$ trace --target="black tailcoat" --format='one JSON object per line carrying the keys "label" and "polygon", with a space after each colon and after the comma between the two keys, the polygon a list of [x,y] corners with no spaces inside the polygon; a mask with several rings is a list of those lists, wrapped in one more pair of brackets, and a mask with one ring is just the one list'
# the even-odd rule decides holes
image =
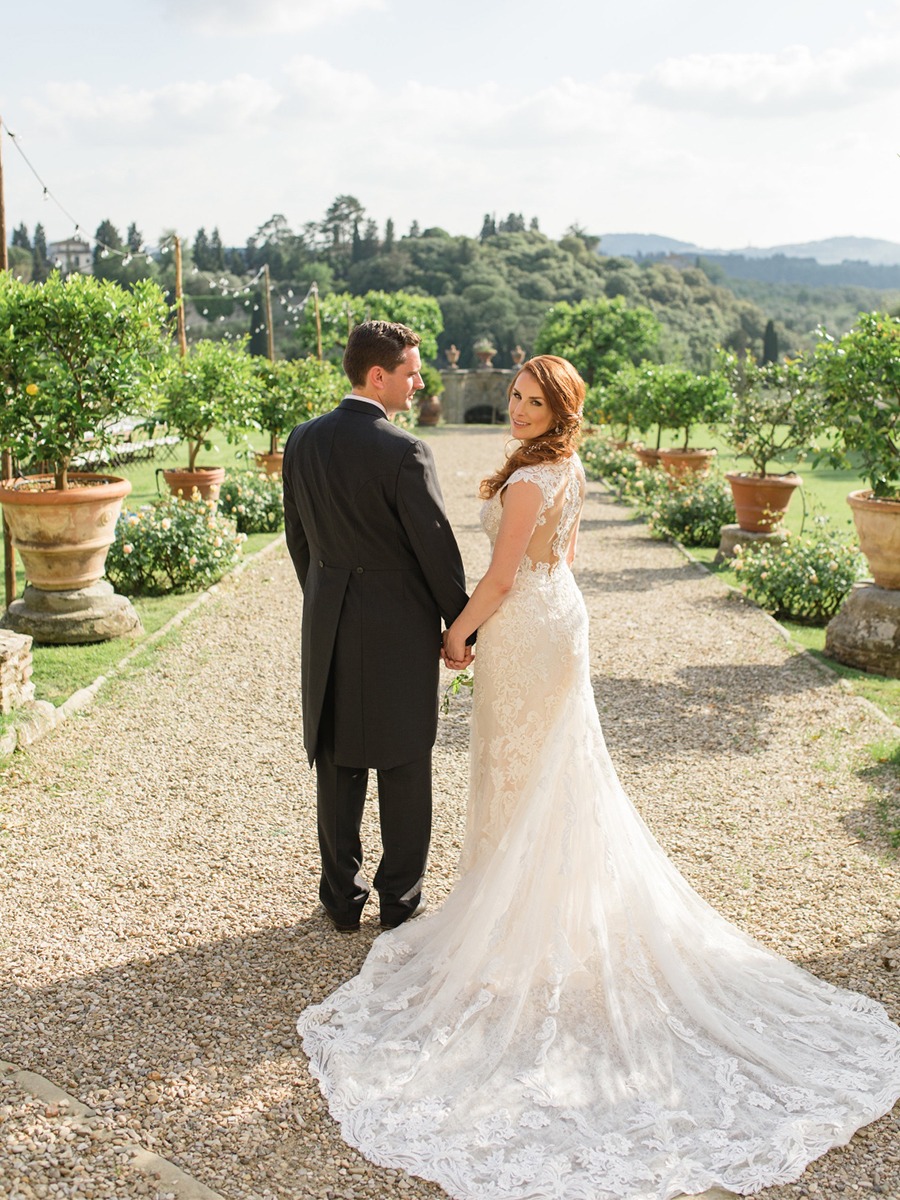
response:
{"label": "black tailcoat", "polygon": [[285,446],[283,467],[286,539],[304,595],[302,626],[302,695],[304,742],[311,764],[314,760],[328,675],[332,670],[335,702],[335,760],[340,766],[390,768],[426,755],[436,737],[441,619],[451,624],[467,602],[464,572],[456,541],[448,523],[430,448],[408,432],[393,425],[374,405],[347,396],[335,410],[294,428]]}

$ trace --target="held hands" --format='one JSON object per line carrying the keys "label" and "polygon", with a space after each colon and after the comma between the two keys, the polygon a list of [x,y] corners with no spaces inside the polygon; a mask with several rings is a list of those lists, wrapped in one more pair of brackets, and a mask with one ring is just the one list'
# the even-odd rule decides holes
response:
{"label": "held hands", "polygon": [[460,634],[455,633],[452,627],[444,631],[441,652],[441,659],[444,666],[450,670],[461,671],[470,665],[474,660],[474,654],[471,646],[466,645],[465,640]]}

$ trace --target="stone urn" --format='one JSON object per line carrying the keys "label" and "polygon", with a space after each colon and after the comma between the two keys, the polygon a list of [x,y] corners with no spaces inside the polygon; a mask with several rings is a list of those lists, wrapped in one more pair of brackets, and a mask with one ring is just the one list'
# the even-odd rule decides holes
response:
{"label": "stone urn", "polygon": [[421,426],[434,426],[438,424],[442,413],[442,407],[440,399],[437,395],[432,395],[427,397],[423,397],[418,403],[418,409],[417,424]]}
{"label": "stone urn", "polygon": [[863,670],[900,679],[900,500],[875,498],[871,491],[862,490],[848,494],[847,501],[852,510],[862,552],[866,558],[874,582],[857,584],[826,628],[825,654],[836,660]]}
{"label": "stone urn", "polygon": [[525,358],[525,352],[521,345],[517,344],[511,353],[512,363],[517,367],[521,366]]}
{"label": "stone urn", "polygon": [[900,501],[876,498],[871,491],[863,490],[849,493],[847,502],[851,508],[859,539],[861,550],[866,557],[875,585],[888,590],[900,590]]}
{"label": "stone urn", "polygon": [[277,451],[275,452],[255,452],[254,457],[257,466],[269,475],[279,477],[282,475],[283,458],[283,452]]}
{"label": "stone urn", "polygon": [[37,643],[59,644],[94,642],[142,632],[141,623],[129,600],[116,594],[103,576],[107,553],[114,537],[117,520],[132,484],[125,478],[87,473],[72,473],[68,489],[56,490],[52,476],[28,477],[24,480],[5,481],[0,488],[0,500],[16,552],[20,556],[28,583],[21,599],[13,601],[3,620],[3,627],[32,636]]}
{"label": "stone urn", "polygon": [[176,496],[180,495],[183,499],[190,500],[196,490],[200,499],[218,501],[219,493],[225,478],[225,469],[220,467],[209,467],[205,468],[197,468],[193,471],[175,468],[162,470],[163,477],[171,493]]}
{"label": "stone urn", "polygon": [[461,353],[455,344],[451,344],[445,351],[445,356],[448,362],[450,369],[458,369],[458,362]]}
{"label": "stone urn", "polygon": [[476,357],[480,368],[487,368],[491,367],[493,359],[497,353],[496,347],[485,337],[475,341],[473,348]]}
{"label": "stone urn", "polygon": [[55,490],[52,476],[29,477],[3,483],[0,498],[15,548],[21,560],[29,583],[46,591],[70,590],[87,586],[102,578],[107,552],[113,540],[116,521],[132,485],[127,479],[99,474],[72,473],[68,489]]}
{"label": "stone urn", "polygon": [[[659,457],[660,453],[658,449],[641,445],[634,445],[633,452],[643,466],[649,469],[654,469],[660,466],[660,462]],[[623,443],[620,448],[624,449],[627,443]]]}
{"label": "stone urn", "polygon": [[738,526],[741,530],[749,532],[768,532],[781,526],[794,492],[802,483],[801,477],[792,472],[784,474],[768,475],[763,476],[755,473],[739,472],[728,472],[725,477],[728,481],[733,495]]}
{"label": "stone urn", "polygon": [[715,449],[669,449],[661,449],[658,453],[658,462],[667,473],[676,478],[704,475],[709,469],[717,453]]}

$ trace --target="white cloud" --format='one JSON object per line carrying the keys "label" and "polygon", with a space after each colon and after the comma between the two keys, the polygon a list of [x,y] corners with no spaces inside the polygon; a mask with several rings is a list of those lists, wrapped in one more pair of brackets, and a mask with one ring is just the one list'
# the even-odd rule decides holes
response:
{"label": "white cloud", "polygon": [[[321,217],[335,194],[354,193],[380,223],[391,215],[402,233],[413,219],[476,235],[484,212],[534,214],[554,237],[574,220],[592,229],[636,229],[725,246],[772,244],[844,232],[900,238],[894,198],[899,164],[892,106],[881,100],[880,59],[866,42],[818,56],[798,49],[778,55],[696,56],[664,63],[644,76],[607,74],[593,80],[541,77],[534,88],[490,81],[464,88],[430,80],[397,82],[364,69],[350,70],[311,55],[297,56],[269,71],[143,87],[48,83],[20,105],[30,137],[26,147],[62,202],[91,229],[106,215],[123,225],[135,219],[151,239],[165,225],[189,235],[200,226],[218,225],[226,242],[236,245],[274,212],[283,212],[294,229]],[[34,223],[33,180],[16,176],[15,159],[8,170],[9,210]],[[861,87],[865,87],[854,107],[847,102],[821,117],[821,96]],[[772,122],[753,117],[785,109],[791,96],[796,118],[772,138]],[[67,233],[38,209],[51,237]],[[723,133],[722,114],[741,118]],[[820,108],[804,118],[813,97]]]}
{"label": "white cloud", "polygon": [[790,116],[839,109],[859,104],[879,94],[897,90],[900,85],[900,39],[883,37],[862,39],[845,47],[830,49],[817,55],[805,46],[791,46],[774,53],[695,54],[676,59],[667,59],[651,70],[637,86],[636,98],[654,105],[726,115]]}
{"label": "white cloud", "polygon": [[162,0],[164,15],[201,33],[236,35],[271,35],[299,33],[325,24],[337,22],[363,11],[381,11],[384,7],[384,0]]}
{"label": "white cloud", "polygon": [[76,129],[91,145],[134,143],[138,138],[143,145],[185,145],[200,136],[242,131],[272,116],[281,101],[279,95],[269,82],[241,73],[233,78],[210,83],[202,81],[170,84],[156,89],[132,89],[121,87],[106,91],[83,82],[47,84],[40,100],[30,100],[27,105],[36,120],[58,131]]}

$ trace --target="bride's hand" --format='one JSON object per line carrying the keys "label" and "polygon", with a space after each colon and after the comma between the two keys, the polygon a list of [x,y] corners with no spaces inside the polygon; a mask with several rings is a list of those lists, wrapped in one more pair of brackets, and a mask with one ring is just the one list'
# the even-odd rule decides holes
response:
{"label": "bride's hand", "polygon": [[445,666],[453,670],[462,670],[472,662],[474,657],[471,648],[465,644],[465,639],[452,628],[444,631],[443,637],[442,656]]}

